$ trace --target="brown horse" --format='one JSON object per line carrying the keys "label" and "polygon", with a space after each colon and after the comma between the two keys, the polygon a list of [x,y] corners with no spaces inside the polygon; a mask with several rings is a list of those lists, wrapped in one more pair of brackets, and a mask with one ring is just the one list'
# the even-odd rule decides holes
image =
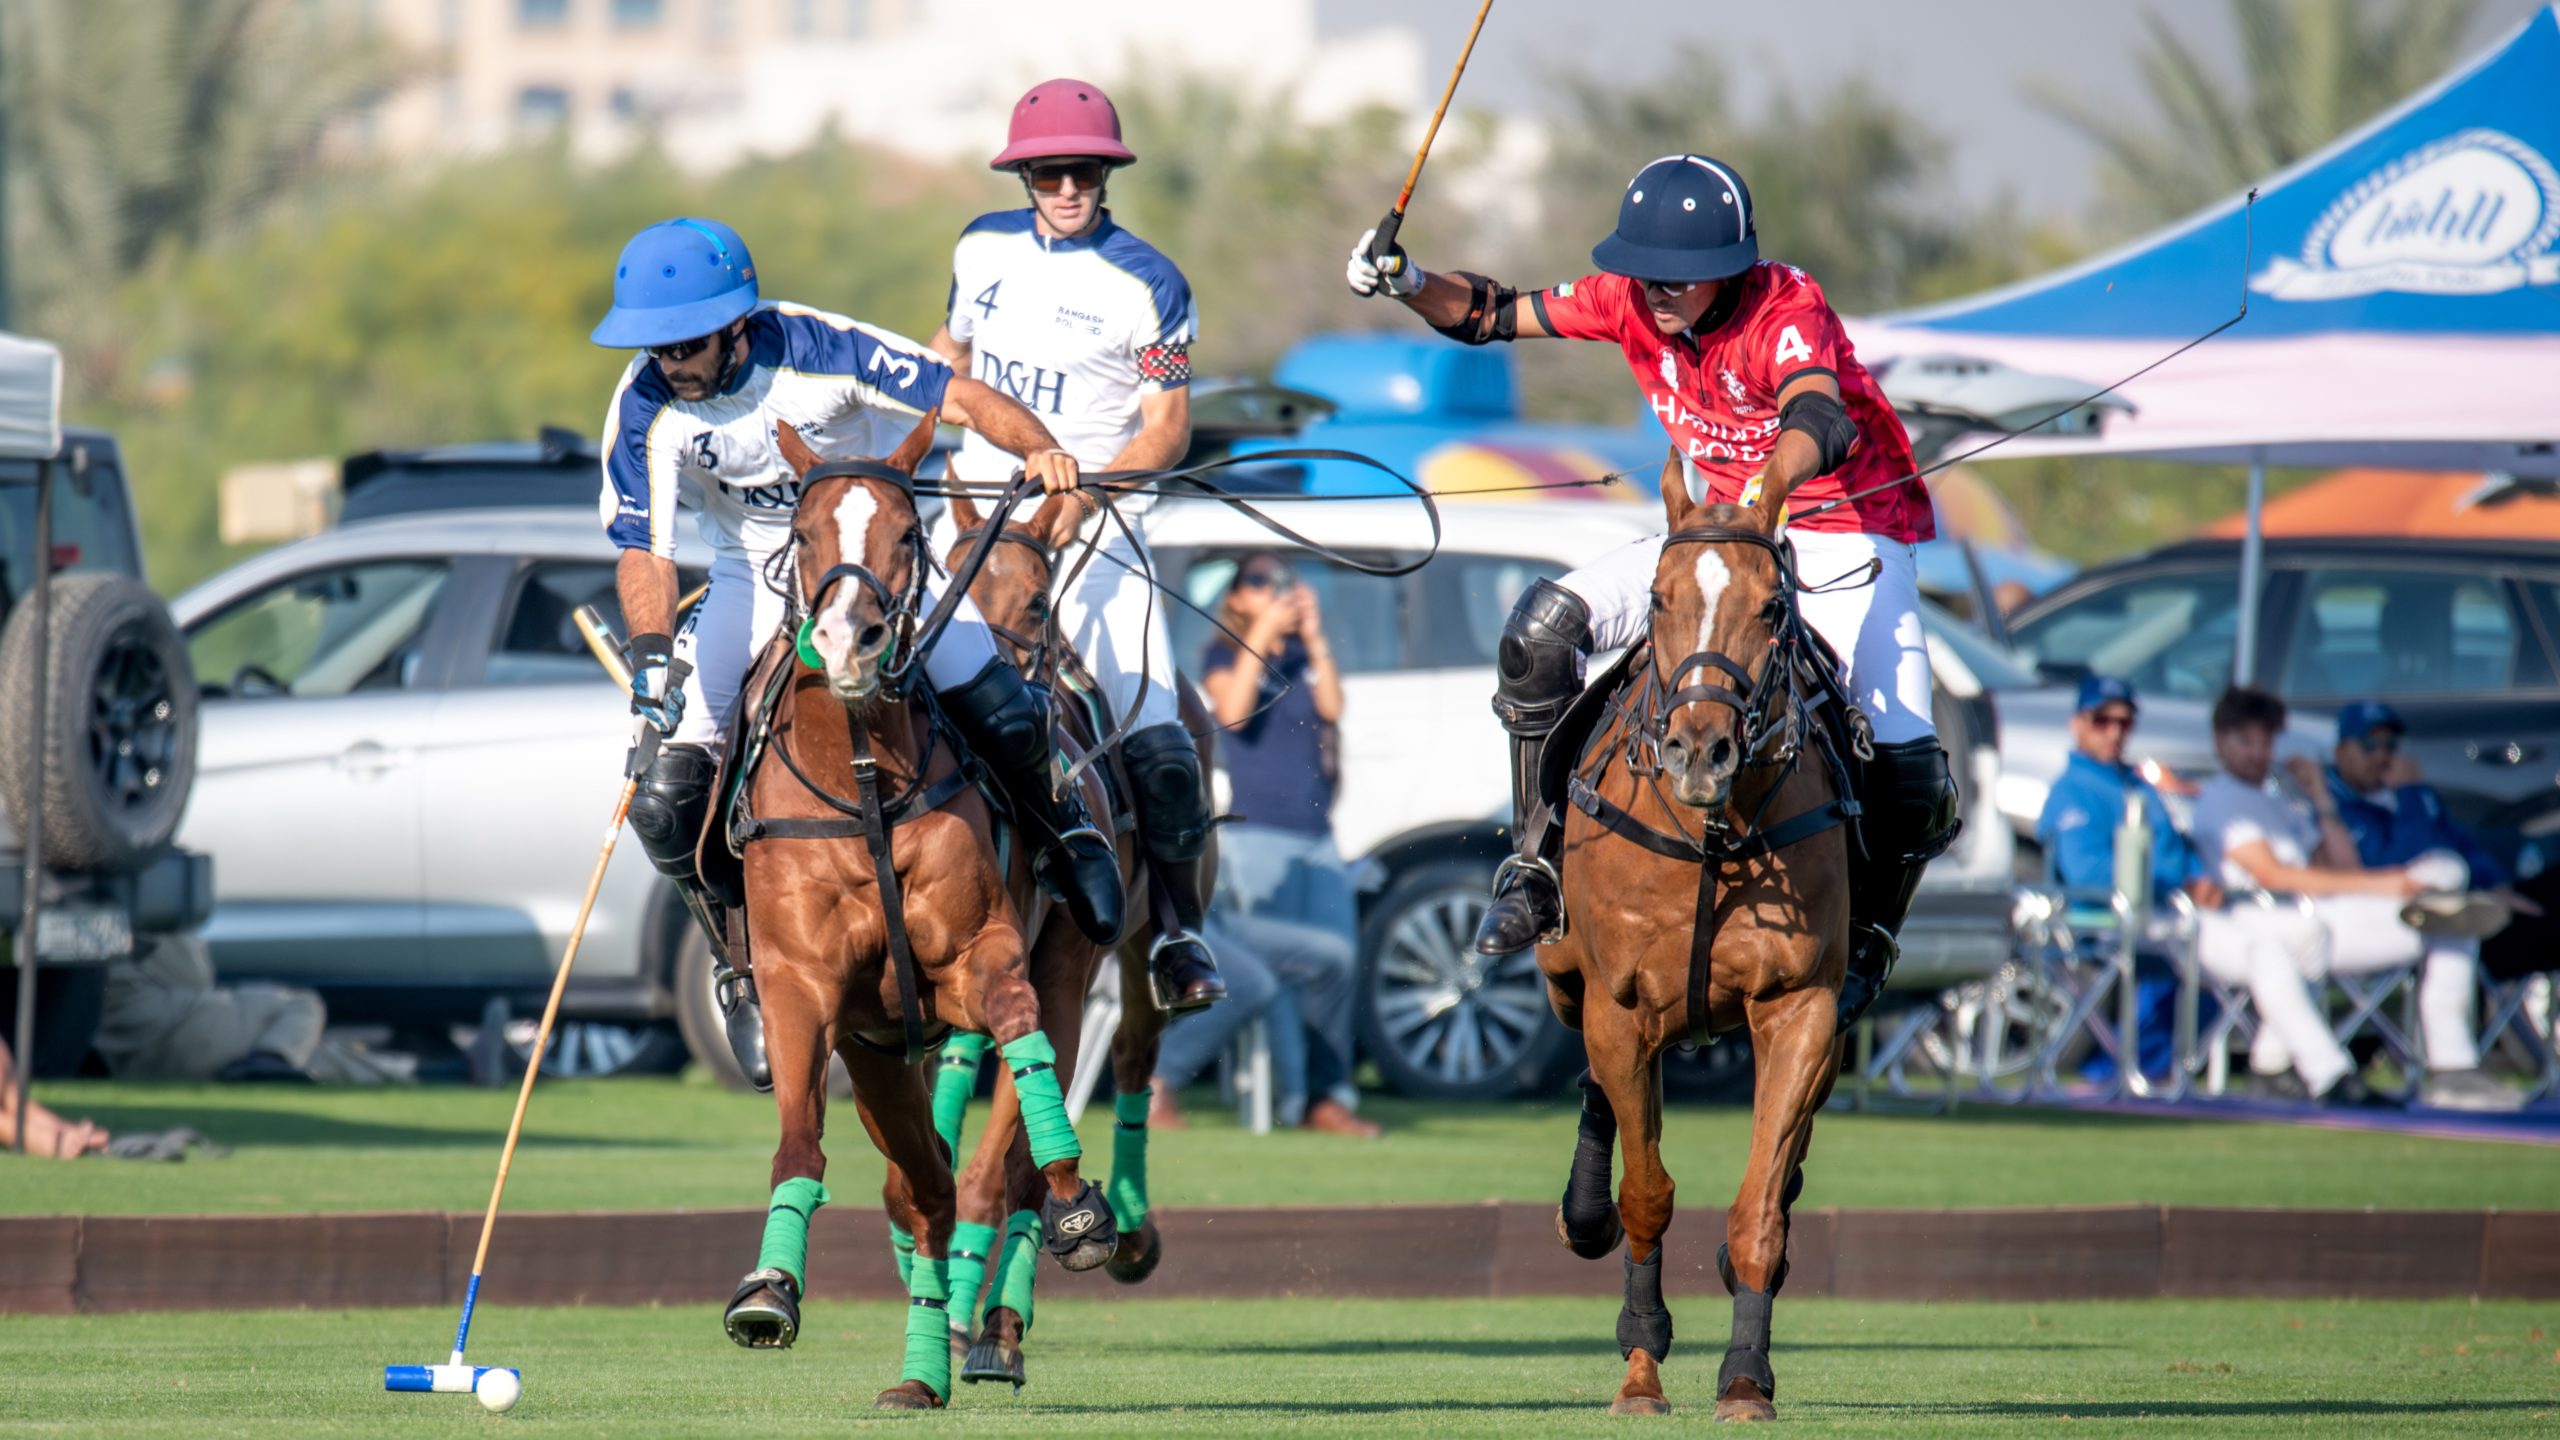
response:
{"label": "brown horse", "polygon": [[1082,1179],[1027,963],[1023,923],[996,855],[994,818],[927,695],[904,695],[901,680],[922,664],[914,648],[928,557],[907,477],[932,434],[931,415],[887,463],[821,462],[787,423],[777,429],[782,456],[802,479],[787,575],[789,619],[741,692],[743,707],[777,686],[762,764],[747,756],[745,884],[752,951],[782,1131],[771,1174],[775,1192],[758,1269],[743,1280],[724,1319],[734,1340],[752,1348],[782,1348],[797,1336],[809,1214],[825,1201],[822,1129],[829,1053],[843,1057],[863,1127],[888,1162],[882,1200],[893,1223],[915,1237],[903,1380],[876,1398],[880,1408],[938,1408],[951,1394],[944,1293],[955,1198],[949,1153],[935,1133],[923,1056],[938,1033],[956,1029],[992,1036],[1025,1096],[1045,1193],[1041,1206],[1047,1248],[1075,1269],[1104,1260],[1117,1235],[1099,1190]]}
{"label": "brown horse", "polygon": [[[1632,678],[1600,720],[1571,789],[1564,844],[1565,934],[1538,952],[1556,1014],[1583,1035],[1588,1058],[1580,1138],[1558,1223],[1565,1244],[1592,1259],[1627,1241],[1625,1299],[1616,1333],[1628,1366],[1611,1413],[1668,1414],[1659,1372],[1673,1333],[1661,1293],[1661,1242],[1672,1215],[1673,1183],[1661,1160],[1661,1055],[1676,1042],[1748,1024],[1757,1070],[1751,1147],[1718,1262],[1734,1304],[1734,1334],[1717,1381],[1717,1419],[1773,1419],[1774,1378],[1768,1363],[1770,1305],[1784,1278],[1787,1213],[1798,1192],[1813,1119],[1838,1070],[1837,997],[1848,957],[1846,753],[1863,745],[1835,687],[1828,656],[1797,615],[1777,496],[1755,509],[1692,504],[1676,464],[1663,478],[1669,527],[1654,583],[1649,639],[1626,659]],[[1613,1207],[1609,1194],[1611,1140],[1620,1142],[1624,1170]]]}
{"label": "brown horse", "polygon": [[[1031,942],[1030,972],[1062,1071],[1071,1075],[1082,1054],[1083,1002],[1107,947],[1117,950],[1123,1007],[1109,1050],[1117,1102],[1113,1170],[1108,1190],[1120,1229],[1118,1249],[1105,1268],[1116,1281],[1137,1284],[1152,1274],[1162,1258],[1162,1237],[1147,1205],[1145,1101],[1169,1015],[1154,1002],[1148,979],[1149,946],[1164,931],[1148,886],[1148,869],[1132,827],[1115,825],[1133,927],[1115,948],[1096,945],[1056,908],[1048,909]],[[1026,520],[1005,525],[969,588],[985,620],[1034,684],[1049,687],[1062,732],[1060,754],[1080,760],[1102,743],[1114,717],[1095,718],[1079,697],[1100,694],[1070,643],[1051,621],[1049,603],[1061,556],[1076,540],[1081,503],[1071,497],[1051,497]],[[959,1182],[959,1221],[993,1230],[1007,1214],[1022,1215],[1022,1197],[1041,1180],[1021,1136],[1019,1107],[1008,1078],[999,1072],[993,1114]],[[961,1372],[962,1379],[1025,1381],[1021,1343],[1029,1323],[1030,1274],[1000,1275],[980,1332],[973,1336]],[[949,556],[954,565],[982,538],[988,518],[968,496],[955,494],[949,502],[957,534]],[[1090,814],[1113,814],[1101,773],[1110,768],[1122,796],[1130,793],[1128,776],[1111,753],[1081,771]],[[1198,742],[1204,772],[1211,763],[1212,720],[1186,683],[1180,697],[1182,718]],[[1027,867],[1018,859],[1012,877],[1017,905],[1037,909],[1039,893]],[[959,1295],[956,1277],[951,1318],[960,1331],[976,1297]],[[1202,870],[1215,875],[1215,833]]]}

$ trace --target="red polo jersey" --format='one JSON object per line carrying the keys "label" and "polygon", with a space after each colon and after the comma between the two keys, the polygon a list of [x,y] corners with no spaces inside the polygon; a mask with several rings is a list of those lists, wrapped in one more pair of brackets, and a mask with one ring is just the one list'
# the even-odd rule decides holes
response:
{"label": "red polo jersey", "polygon": [[[1708,334],[1663,335],[1656,326],[1634,280],[1616,275],[1593,275],[1532,294],[1532,305],[1547,330],[1562,338],[1615,342],[1691,471],[1691,491],[1709,503],[1739,503],[1744,488],[1764,467],[1779,434],[1778,394],[1793,379],[1810,371],[1832,375],[1860,438],[1836,470],[1804,480],[1790,496],[1790,513],[1907,475],[1917,469],[1904,428],[1879,387],[1858,360],[1839,320],[1813,278],[1793,266],[1763,259],[1741,278],[1742,296],[1725,322]],[[1810,531],[1860,532],[1913,543],[1935,537],[1934,515],[1923,481],[1913,480],[1795,523]]]}

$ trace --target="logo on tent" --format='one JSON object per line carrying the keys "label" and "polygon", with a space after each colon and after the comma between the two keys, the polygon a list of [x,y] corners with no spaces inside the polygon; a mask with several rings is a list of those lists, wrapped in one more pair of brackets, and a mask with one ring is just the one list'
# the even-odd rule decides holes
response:
{"label": "logo on tent", "polygon": [[2341,194],[2310,229],[2299,260],[2279,257],[2250,281],[2251,289],[2284,301],[2326,301],[2390,291],[2443,295],[2482,295],[2560,282],[2560,256],[2550,252],[2560,236],[2560,175],[2542,154],[2507,133],[2475,128],[2431,143],[2384,166]]}

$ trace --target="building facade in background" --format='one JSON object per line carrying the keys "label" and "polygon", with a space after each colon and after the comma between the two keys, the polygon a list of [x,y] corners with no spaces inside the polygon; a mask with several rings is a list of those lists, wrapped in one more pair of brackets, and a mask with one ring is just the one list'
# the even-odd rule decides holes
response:
{"label": "building facade in background", "polygon": [[846,136],[935,160],[974,155],[999,143],[1014,99],[1032,83],[1063,72],[1122,86],[1164,71],[1226,78],[1264,95],[1285,98],[1303,121],[1322,122],[1374,104],[1409,112],[1423,101],[1423,40],[1408,26],[1320,38],[1314,0],[1169,5],[1160,0],[1077,0],[1071,7],[1038,0],[340,0],[364,24],[414,58],[415,81],[389,94],[352,129],[349,144],[378,155],[408,159],[477,153],[562,133],[580,153],[603,159],[654,132],[681,163],[705,170],[801,148],[830,126]]}

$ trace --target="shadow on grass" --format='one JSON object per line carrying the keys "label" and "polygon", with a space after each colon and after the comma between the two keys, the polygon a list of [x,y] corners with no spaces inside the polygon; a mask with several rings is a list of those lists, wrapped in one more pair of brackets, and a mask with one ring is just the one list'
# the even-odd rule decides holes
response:
{"label": "shadow on grass", "polygon": [[2477,1400],[2419,1397],[2404,1401],[2305,1400],[2295,1401],[2013,1402],[1927,1402],[1897,1405],[1880,1402],[1829,1403],[1817,1407],[1825,1411],[1890,1413],[1931,1418],[2035,1419],[2058,1420],[2155,1419],[2231,1420],[2258,1417],[2311,1421],[2327,1419],[2378,1421],[2409,1415],[2439,1416],[2446,1413],[2487,1415],[2551,1410],[2554,1402],[2549,1399]]}
{"label": "shadow on grass", "polygon": [[[1222,1343],[1185,1343],[1180,1353],[1319,1357],[1385,1354],[1440,1355],[1479,1359],[1563,1357],[1586,1357],[1613,1344],[1605,1330],[1584,1336],[1552,1338],[1508,1338],[1424,1337],[1295,1342],[1246,1340]],[[2063,1341],[1999,1342],[1872,1341],[1808,1342],[1781,1340],[1778,1357],[1800,1352],[1947,1353],[2092,1351],[2116,1348],[2094,1343]]]}
{"label": "shadow on grass", "polygon": [[[1545,1401],[1470,1401],[1418,1393],[1411,1401],[1369,1402],[1344,1400],[1272,1401],[1190,1401],[1159,1407],[1159,1413],[1200,1413],[1268,1416],[1273,1419],[1338,1417],[1345,1415],[1398,1415],[1424,1411],[1436,1416],[1465,1413],[1539,1413],[1591,1411],[1607,1404],[1607,1398]],[[1125,1421],[1132,1412],[1127,1404],[1095,1403],[1040,1404],[1038,1411],[1043,1414],[1108,1416]]]}
{"label": "shadow on grass", "polygon": [[[375,1122],[279,1109],[179,1104],[162,1105],[73,1104],[65,1108],[66,1119],[91,1119],[110,1132],[121,1133],[187,1126],[226,1146],[397,1148],[479,1147],[504,1131],[504,1119],[489,1127],[436,1127]],[[642,1135],[568,1135],[538,1132],[530,1125],[522,1141],[523,1148],[614,1148],[672,1150],[699,1148],[692,1143]]]}

